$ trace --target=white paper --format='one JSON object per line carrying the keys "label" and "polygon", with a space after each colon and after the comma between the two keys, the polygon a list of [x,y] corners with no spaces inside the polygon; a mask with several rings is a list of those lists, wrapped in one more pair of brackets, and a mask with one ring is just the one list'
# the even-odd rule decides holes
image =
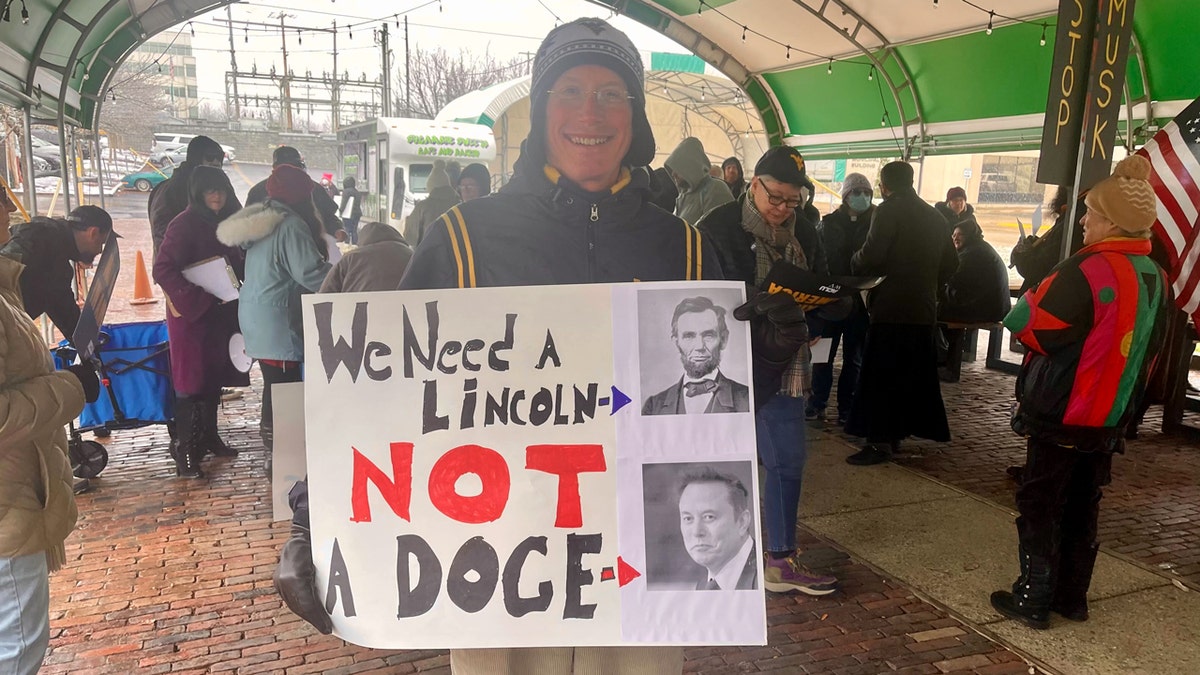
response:
{"label": "white paper", "polygon": [[[636,284],[423,291],[305,296],[306,370],[304,400],[314,561],[320,598],[334,590],[334,633],[347,641],[375,648],[439,648],[766,643],[765,599],[762,589],[753,405],[749,391],[750,361],[748,327],[730,316],[745,294],[737,282]],[[720,471],[744,487],[748,506],[735,535],[750,552],[745,590],[696,591],[707,571],[684,541],[679,482],[692,470]],[[721,414],[642,415],[645,400],[679,378],[685,366],[671,330],[672,312],[681,300],[711,296],[730,331],[718,367],[731,408]],[[546,463],[584,457],[583,469],[556,472]],[[548,593],[545,607],[518,604]],[[354,616],[346,616],[346,591],[354,597]]]}
{"label": "white paper", "polygon": [[293,515],[288,503],[288,494],[294,484],[305,477],[307,472],[306,462],[304,420],[304,384],[297,382],[272,385],[272,404],[274,432],[272,447],[272,504],[274,521],[289,520]]}
{"label": "white paper", "polygon": [[348,195],[344,197],[344,202],[339,213],[339,217],[345,219],[351,218],[351,214],[353,210],[354,199]]}
{"label": "white paper", "polygon": [[814,344],[810,348],[812,363],[829,363],[831,356],[832,338],[821,338]]}
{"label": "white paper", "polygon": [[186,268],[182,271],[182,275],[191,283],[197,285],[223,302],[229,302],[238,299],[238,290],[234,283],[234,278],[224,258],[215,257]]}
{"label": "white paper", "polygon": [[337,263],[343,255],[335,238],[327,233],[323,233],[322,236],[325,242],[327,250],[327,258],[331,265]]}

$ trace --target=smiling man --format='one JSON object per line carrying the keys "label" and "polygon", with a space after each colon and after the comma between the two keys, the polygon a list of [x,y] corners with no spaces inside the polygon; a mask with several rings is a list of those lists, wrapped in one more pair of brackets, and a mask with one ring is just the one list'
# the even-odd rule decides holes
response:
{"label": "smiling man", "polygon": [[689,556],[708,571],[705,579],[697,583],[696,590],[747,590],[757,588],[757,562],[750,530],[753,524],[748,492],[740,480],[709,468],[700,472],[685,476],[681,484],[679,499],[680,530]]}
{"label": "smiling man", "polygon": [[719,371],[721,355],[728,341],[729,333],[725,318],[726,310],[714,304],[709,298],[700,296],[683,300],[675,309],[672,319],[671,337],[678,351],[684,372],[680,380],[667,389],[648,398],[643,407],[643,415],[655,415],[748,412],[750,408],[748,387],[725,376]]}
{"label": "smiling man", "polygon": [[[458,205],[433,223],[416,249],[400,288],[407,289],[722,279],[721,267],[707,242],[688,224],[651,204],[649,174],[644,168],[655,156],[655,143],[645,110],[644,71],[639,52],[627,36],[600,19],[582,18],[559,26],[549,33],[535,55],[531,84],[530,129],[510,181],[496,193]],[[555,648],[451,650],[451,671],[457,675],[679,675],[684,657],[679,647],[559,647]],[[332,632],[332,622],[324,607],[324,589],[316,589],[308,524],[308,495],[305,483],[298,483],[289,500],[294,511],[293,536],[284,548],[274,582],[288,607],[325,633]],[[761,358],[764,370],[780,360],[780,352],[794,352],[807,336],[802,314],[769,298],[757,297],[738,310],[750,318],[756,361]]]}

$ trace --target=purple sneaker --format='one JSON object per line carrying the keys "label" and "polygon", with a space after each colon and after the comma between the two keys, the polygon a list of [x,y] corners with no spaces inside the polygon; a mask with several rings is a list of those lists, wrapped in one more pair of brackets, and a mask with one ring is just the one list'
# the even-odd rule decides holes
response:
{"label": "purple sneaker", "polygon": [[788,558],[782,559],[767,558],[765,569],[765,578],[764,585],[767,590],[779,593],[798,591],[807,595],[820,596],[827,595],[837,590],[838,580],[832,576],[816,574],[800,563],[795,554]]}

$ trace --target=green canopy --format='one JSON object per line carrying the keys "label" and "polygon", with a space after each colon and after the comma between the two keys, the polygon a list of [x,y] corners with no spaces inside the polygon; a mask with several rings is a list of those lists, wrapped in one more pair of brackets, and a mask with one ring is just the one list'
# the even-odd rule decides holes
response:
{"label": "green canopy", "polygon": [[[785,142],[812,156],[869,156],[967,153],[1037,148],[1045,109],[1054,44],[1058,0],[993,0],[995,14],[990,14],[987,3],[938,0],[593,0],[653,28],[682,44],[741,85],[754,101],[772,143]],[[1121,140],[1153,121],[1171,118],[1200,93],[1200,50],[1193,45],[1195,30],[1200,24],[1200,3],[1193,0],[1139,0],[1133,14],[1135,40],[1130,54]]]}

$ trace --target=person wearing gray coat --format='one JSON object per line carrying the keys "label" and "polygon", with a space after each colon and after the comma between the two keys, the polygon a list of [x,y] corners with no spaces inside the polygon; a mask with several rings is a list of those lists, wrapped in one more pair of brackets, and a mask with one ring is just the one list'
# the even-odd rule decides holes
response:
{"label": "person wearing gray coat", "polygon": [[679,195],[676,201],[675,215],[691,224],[695,224],[712,209],[734,201],[734,197],[728,186],[722,179],[712,177],[709,173],[710,162],[699,139],[692,137],[687,137],[679,144],[664,163],[679,189]]}

